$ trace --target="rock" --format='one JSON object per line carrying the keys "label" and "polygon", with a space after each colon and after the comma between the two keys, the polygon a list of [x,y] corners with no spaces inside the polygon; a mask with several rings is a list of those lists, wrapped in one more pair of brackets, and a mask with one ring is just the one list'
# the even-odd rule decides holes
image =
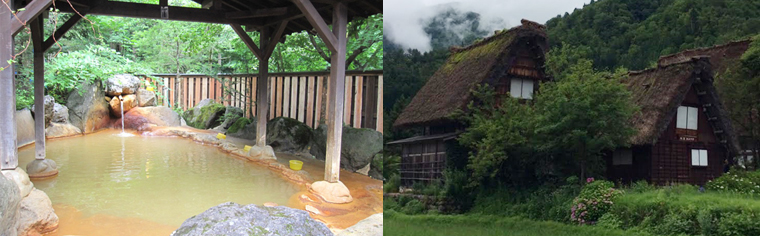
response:
{"label": "rock", "polygon": [[280,206],[276,203],[272,202],[267,202],[263,203],[264,206],[269,207],[273,207]]}
{"label": "rock", "polygon": [[153,92],[140,88],[137,90],[136,97],[137,95],[138,106],[142,107],[151,106],[156,106],[157,98],[156,99],[156,94]]}
{"label": "rock", "polygon": [[339,181],[335,183],[331,183],[326,181],[317,181],[310,186],[309,191],[310,191],[320,197],[325,201],[331,203],[338,203],[338,204],[351,202],[353,199],[347,187],[343,183]]}
{"label": "rock", "polygon": [[218,126],[222,123],[218,119],[225,113],[226,109],[223,105],[214,102],[210,99],[204,99],[195,107],[187,111],[183,114],[183,118],[186,120],[188,125],[200,129],[207,129]]}
{"label": "rock", "polygon": [[288,152],[292,153],[307,152],[311,143],[313,134],[312,133],[312,129],[305,124],[297,120],[286,117],[278,117],[267,122],[267,145],[270,145],[276,152]]}
{"label": "rock", "polygon": [[51,177],[56,176],[58,173],[57,165],[54,160],[48,159],[35,159],[34,161],[27,163],[26,170],[30,179],[39,179]]}
{"label": "rock", "polygon": [[69,110],[66,106],[56,103],[54,105],[52,122],[57,123],[68,123],[69,121]]}
{"label": "rock", "polygon": [[245,206],[230,202],[227,202],[211,208],[200,214],[187,219],[176,231],[172,233],[173,236],[184,235],[226,235],[230,236],[267,235],[332,235],[332,232],[324,224],[312,219],[306,211],[294,209],[282,206],[272,207],[258,206],[253,204]]}
{"label": "rock", "polygon": [[[342,130],[341,159],[341,167],[350,171],[356,171],[370,164],[375,154],[381,152],[383,147],[383,134],[375,130],[364,128],[360,129],[344,126]],[[323,160],[325,159],[327,125],[320,125],[313,133],[313,141],[311,146],[310,153],[318,159]]]}
{"label": "rock", "polygon": [[378,213],[368,217],[354,225],[344,230],[337,234],[337,236],[383,236],[383,213]]}
{"label": "rock", "polygon": [[106,82],[106,94],[110,96],[127,95],[136,93],[139,87],[140,83],[140,79],[132,75],[126,74],[119,74],[107,79]]}
{"label": "rock", "polygon": [[[130,129],[141,130],[148,126],[145,125],[152,124],[158,126],[180,126],[181,122],[180,115],[170,108],[161,106],[156,106],[152,107],[135,107],[125,114],[124,123],[125,128]],[[117,122],[118,126],[120,126],[120,122]]]}
{"label": "rock", "polygon": [[35,188],[29,195],[21,200],[19,212],[19,224],[18,229],[19,235],[41,235],[45,233],[51,232],[57,229],[59,220],[53,209],[50,198],[42,191]]}
{"label": "rock", "polygon": [[250,123],[250,122],[251,121],[244,117],[241,117],[238,119],[231,125],[227,128],[227,133],[229,134],[236,133],[243,129],[247,125]]}
{"label": "rock", "polygon": [[33,188],[33,184],[30,180],[29,177],[25,171],[19,167],[15,168],[17,169],[11,170],[2,170],[2,174],[7,178],[12,181],[18,186],[20,197],[26,197],[30,193]]}
{"label": "rock", "polygon": [[[256,117],[253,117],[248,124],[237,130],[237,132],[231,132],[231,130],[228,130],[228,135],[239,138],[250,140],[255,140],[256,138],[256,133],[257,121]],[[240,118],[236,123],[238,122],[242,122]],[[233,126],[235,125],[234,123]]]}
{"label": "rock", "polygon": [[356,174],[357,173],[364,175],[369,175],[370,168],[371,164],[367,164],[366,166],[358,170],[356,170]]}
{"label": "rock", "polygon": [[123,103],[124,114],[133,108],[138,106],[137,101],[136,95],[123,95],[121,99],[118,99],[118,97],[114,97],[109,103],[111,114],[113,116],[119,118],[121,117],[122,113],[121,114],[122,104],[120,103]]}
{"label": "rock", "polygon": [[187,123],[185,119],[181,117],[180,118],[181,120],[180,125],[183,126],[187,126]]}
{"label": "rock", "polygon": [[46,130],[46,137],[49,138],[55,138],[64,137],[81,134],[82,133],[80,129],[68,123],[63,124],[61,123],[51,123],[51,124]]}
{"label": "rock", "polygon": [[[49,95],[45,95],[43,101],[43,106],[44,104],[43,112],[44,110],[45,127],[47,127],[53,119],[55,99],[51,96]],[[35,105],[33,105],[31,109],[32,113],[34,113],[35,109]],[[34,114],[34,115],[36,119],[36,114]]]}
{"label": "rock", "polygon": [[243,116],[243,110],[239,108],[230,106],[227,106],[224,113],[222,117],[223,121],[222,122],[219,126],[223,131],[225,131],[232,126],[234,122],[235,122]]}
{"label": "rock", "polygon": [[305,210],[312,213],[317,215],[321,215],[323,213],[320,210],[310,205],[305,205]]}
{"label": "rock", "polygon": [[108,104],[104,98],[104,93],[99,82],[82,85],[80,89],[71,92],[68,98],[66,105],[69,110],[69,115],[70,123],[85,133],[90,133],[107,126],[110,124],[110,120]]}
{"label": "rock", "polygon": [[255,160],[259,160],[272,159],[276,160],[276,157],[274,151],[272,147],[267,145],[267,146],[262,147],[255,145],[253,146],[252,146],[248,153],[250,159]]}
{"label": "rock", "polygon": [[15,117],[17,133],[17,144],[19,147],[34,143],[35,139],[35,135],[34,120],[29,109],[25,109],[17,111],[16,110]]}
{"label": "rock", "polygon": [[18,235],[17,231],[19,224],[19,212],[21,197],[20,191],[17,184],[3,175],[0,175],[0,200],[0,224],[0,235]]}

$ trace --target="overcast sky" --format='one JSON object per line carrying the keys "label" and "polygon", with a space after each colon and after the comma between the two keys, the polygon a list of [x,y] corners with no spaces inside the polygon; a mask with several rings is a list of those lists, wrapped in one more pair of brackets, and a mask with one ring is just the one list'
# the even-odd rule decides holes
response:
{"label": "overcast sky", "polygon": [[[407,48],[414,48],[424,51],[430,50],[429,41],[422,28],[421,20],[434,16],[441,7],[435,7],[444,4],[450,4],[464,12],[471,11],[480,13],[482,22],[486,23],[487,31],[492,32],[497,29],[510,28],[520,23],[523,18],[538,22],[543,24],[551,18],[566,12],[571,12],[576,8],[581,8],[591,0],[383,0],[384,29],[393,41]],[[488,22],[502,22],[498,24],[488,24]],[[504,20],[499,21],[494,19]]]}

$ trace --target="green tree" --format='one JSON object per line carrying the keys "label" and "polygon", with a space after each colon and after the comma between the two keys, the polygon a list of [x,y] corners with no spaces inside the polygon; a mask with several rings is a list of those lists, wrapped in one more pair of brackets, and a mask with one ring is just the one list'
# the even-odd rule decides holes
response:
{"label": "green tree", "polygon": [[539,151],[555,157],[557,161],[572,169],[583,179],[587,176],[601,174],[604,169],[601,155],[603,151],[626,145],[634,131],[631,127],[630,120],[636,108],[630,100],[630,91],[618,80],[622,77],[621,73],[614,75],[602,72],[594,72],[591,61],[583,60],[576,65],[571,67],[567,77],[559,78],[557,82],[549,83],[543,83],[536,97],[535,109],[536,135],[536,147]]}

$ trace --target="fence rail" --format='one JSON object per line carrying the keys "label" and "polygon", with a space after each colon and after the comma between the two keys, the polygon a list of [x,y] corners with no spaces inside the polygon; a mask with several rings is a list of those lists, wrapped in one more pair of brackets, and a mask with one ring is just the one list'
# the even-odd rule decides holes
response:
{"label": "fence rail", "polygon": [[[198,74],[180,74],[178,81],[176,75],[164,74],[152,75],[158,79],[157,92],[163,105],[178,106],[185,110],[193,107],[206,97],[228,106],[232,106],[244,109],[246,117],[258,116],[256,106],[256,88],[257,74],[221,74],[214,77]],[[329,72],[306,72],[302,73],[269,73],[270,102],[267,117],[271,119],[277,117],[289,117],[300,121],[313,128],[326,122],[327,108],[328,104],[327,97]],[[383,128],[382,97],[383,71],[346,71],[344,106],[344,124],[357,128],[370,128],[382,132]],[[154,79],[144,78],[150,81]]]}

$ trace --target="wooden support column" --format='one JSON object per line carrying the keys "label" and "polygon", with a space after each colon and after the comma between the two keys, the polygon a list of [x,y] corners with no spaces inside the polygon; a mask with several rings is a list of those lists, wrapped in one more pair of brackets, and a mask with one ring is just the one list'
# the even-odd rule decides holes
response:
{"label": "wooden support column", "polygon": [[5,170],[12,170],[18,167],[16,123],[15,122],[15,87],[13,71],[13,66],[8,61],[12,59],[13,49],[13,39],[12,35],[14,32],[11,27],[11,14],[8,8],[4,6],[5,3],[10,5],[10,0],[0,0],[4,2],[3,7],[0,7],[0,68],[3,68],[0,72],[0,102],[0,131],[0,169]]}
{"label": "wooden support column", "polygon": [[[257,146],[263,147],[266,146],[266,124],[268,119],[269,101],[270,96],[269,95],[271,89],[268,77],[268,61],[270,54],[265,52],[258,56],[259,62],[259,73],[257,81],[257,95],[256,106],[258,111],[256,136]],[[260,47],[265,49],[269,39],[269,32],[266,30],[260,30]]]}
{"label": "wooden support column", "polygon": [[34,100],[35,110],[34,108],[35,118],[35,159],[41,160],[45,159],[46,153],[45,135],[44,90],[44,51],[42,39],[44,30],[43,17],[39,16],[37,19],[31,22],[31,29],[34,51]]}
{"label": "wooden support column", "polygon": [[345,3],[338,3],[334,4],[333,29],[333,34],[336,39],[335,51],[332,51],[328,97],[329,106],[328,117],[328,125],[326,145],[326,159],[325,180],[331,183],[334,183],[339,181],[343,122],[343,112],[344,108],[343,99],[345,92],[344,88],[345,80],[346,46],[347,11]]}

